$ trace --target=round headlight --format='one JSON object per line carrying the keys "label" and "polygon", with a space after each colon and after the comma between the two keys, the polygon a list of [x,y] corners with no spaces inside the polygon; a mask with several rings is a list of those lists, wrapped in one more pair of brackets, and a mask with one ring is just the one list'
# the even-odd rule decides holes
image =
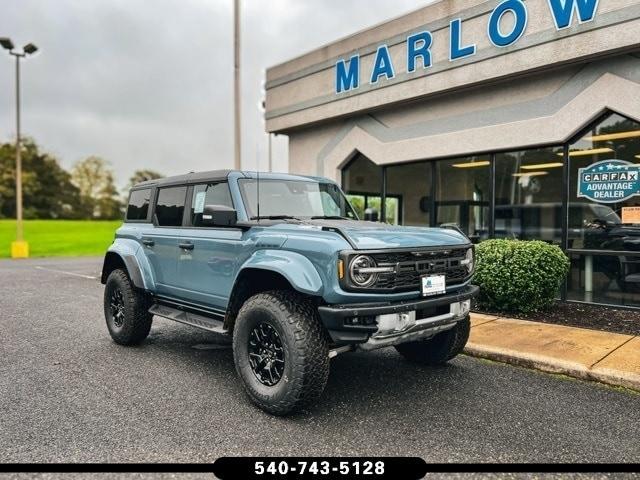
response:
{"label": "round headlight", "polygon": [[474,267],[474,253],[473,248],[470,248],[466,251],[465,258],[461,263],[465,265],[469,274],[473,273]]}
{"label": "round headlight", "polygon": [[354,285],[360,287],[369,287],[376,282],[378,275],[374,270],[376,269],[376,263],[372,257],[365,255],[356,256],[351,262],[349,268],[350,278]]}

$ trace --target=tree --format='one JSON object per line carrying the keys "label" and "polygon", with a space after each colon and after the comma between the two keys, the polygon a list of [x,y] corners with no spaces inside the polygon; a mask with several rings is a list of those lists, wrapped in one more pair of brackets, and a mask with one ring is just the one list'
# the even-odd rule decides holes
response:
{"label": "tree", "polygon": [[129,180],[129,183],[127,187],[127,192],[132,187],[137,184],[145,181],[159,179],[165,176],[156,171],[148,169],[142,169],[140,170],[136,170],[133,174]]}
{"label": "tree", "polygon": [[118,193],[115,185],[113,172],[109,167],[108,162],[101,158],[96,156],[92,156],[75,164],[71,175],[73,183],[77,186],[80,192],[80,209],[86,217],[104,219],[115,219],[121,217],[121,213],[122,203],[118,197]]}
{"label": "tree", "polygon": [[[72,184],[70,175],[59,164],[56,158],[46,153],[40,152],[38,147],[32,139],[24,138],[21,147],[23,179],[23,210],[24,218],[29,219],[79,218],[75,207],[80,203],[80,193],[77,187]],[[0,218],[15,218],[16,213],[15,156],[15,143],[5,143],[0,145]]]}

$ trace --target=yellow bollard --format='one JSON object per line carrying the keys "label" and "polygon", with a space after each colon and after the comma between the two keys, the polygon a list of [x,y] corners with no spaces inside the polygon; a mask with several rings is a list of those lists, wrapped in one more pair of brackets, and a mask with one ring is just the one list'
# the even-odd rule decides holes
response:
{"label": "yellow bollard", "polygon": [[14,241],[11,245],[11,258],[29,258],[29,246],[28,242],[24,241]]}

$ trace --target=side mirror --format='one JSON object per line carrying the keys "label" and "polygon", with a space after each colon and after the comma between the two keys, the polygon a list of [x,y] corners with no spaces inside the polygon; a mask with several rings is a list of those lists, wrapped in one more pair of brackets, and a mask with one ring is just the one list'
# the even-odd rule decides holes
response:
{"label": "side mirror", "polygon": [[231,227],[236,225],[237,221],[237,211],[231,207],[218,205],[205,205],[202,215],[202,225],[212,227],[214,226],[219,227]]}

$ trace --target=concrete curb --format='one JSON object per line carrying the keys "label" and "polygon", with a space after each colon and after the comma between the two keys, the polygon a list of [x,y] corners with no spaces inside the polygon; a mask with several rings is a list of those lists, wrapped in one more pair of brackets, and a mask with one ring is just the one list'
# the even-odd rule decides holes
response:
{"label": "concrete curb", "polygon": [[[573,330],[577,333],[586,332],[593,333],[589,330],[543,324],[536,324],[536,328],[543,329],[545,334],[544,341],[540,341],[539,349],[532,345],[530,340],[523,337],[522,341],[526,348],[510,348],[499,343],[504,343],[501,338],[496,338],[494,343],[488,336],[478,335],[474,341],[474,330],[479,329],[483,326],[487,327],[494,322],[498,324],[505,321],[501,327],[513,345],[517,346],[520,339],[517,326],[523,325],[529,328],[534,322],[516,320],[497,317],[493,321],[482,318],[475,319],[470,340],[465,349],[466,354],[472,356],[551,373],[564,375],[583,380],[599,382],[614,386],[627,388],[640,392],[640,370],[632,357],[630,362],[629,357],[637,356],[635,345],[628,347],[634,349],[629,353],[620,349],[632,341],[626,341],[605,355],[596,359],[592,364],[579,361],[572,361],[570,351],[564,356],[552,356],[541,353],[535,350],[544,351],[546,346],[557,341],[568,328]],[[640,337],[628,337],[637,341]],[[478,343],[477,338],[481,338],[485,340]],[[607,335],[606,331],[602,333],[603,337]]]}
{"label": "concrete curb", "polygon": [[640,375],[624,373],[617,370],[601,368],[596,371],[590,371],[589,374],[590,380],[597,381],[611,385],[620,386],[640,392]]}
{"label": "concrete curb", "polygon": [[468,343],[464,351],[468,355],[487,359],[552,373],[565,375],[580,379],[589,380],[589,370],[582,365],[566,361],[551,359],[544,356],[532,355],[512,350],[493,347],[471,343]]}

